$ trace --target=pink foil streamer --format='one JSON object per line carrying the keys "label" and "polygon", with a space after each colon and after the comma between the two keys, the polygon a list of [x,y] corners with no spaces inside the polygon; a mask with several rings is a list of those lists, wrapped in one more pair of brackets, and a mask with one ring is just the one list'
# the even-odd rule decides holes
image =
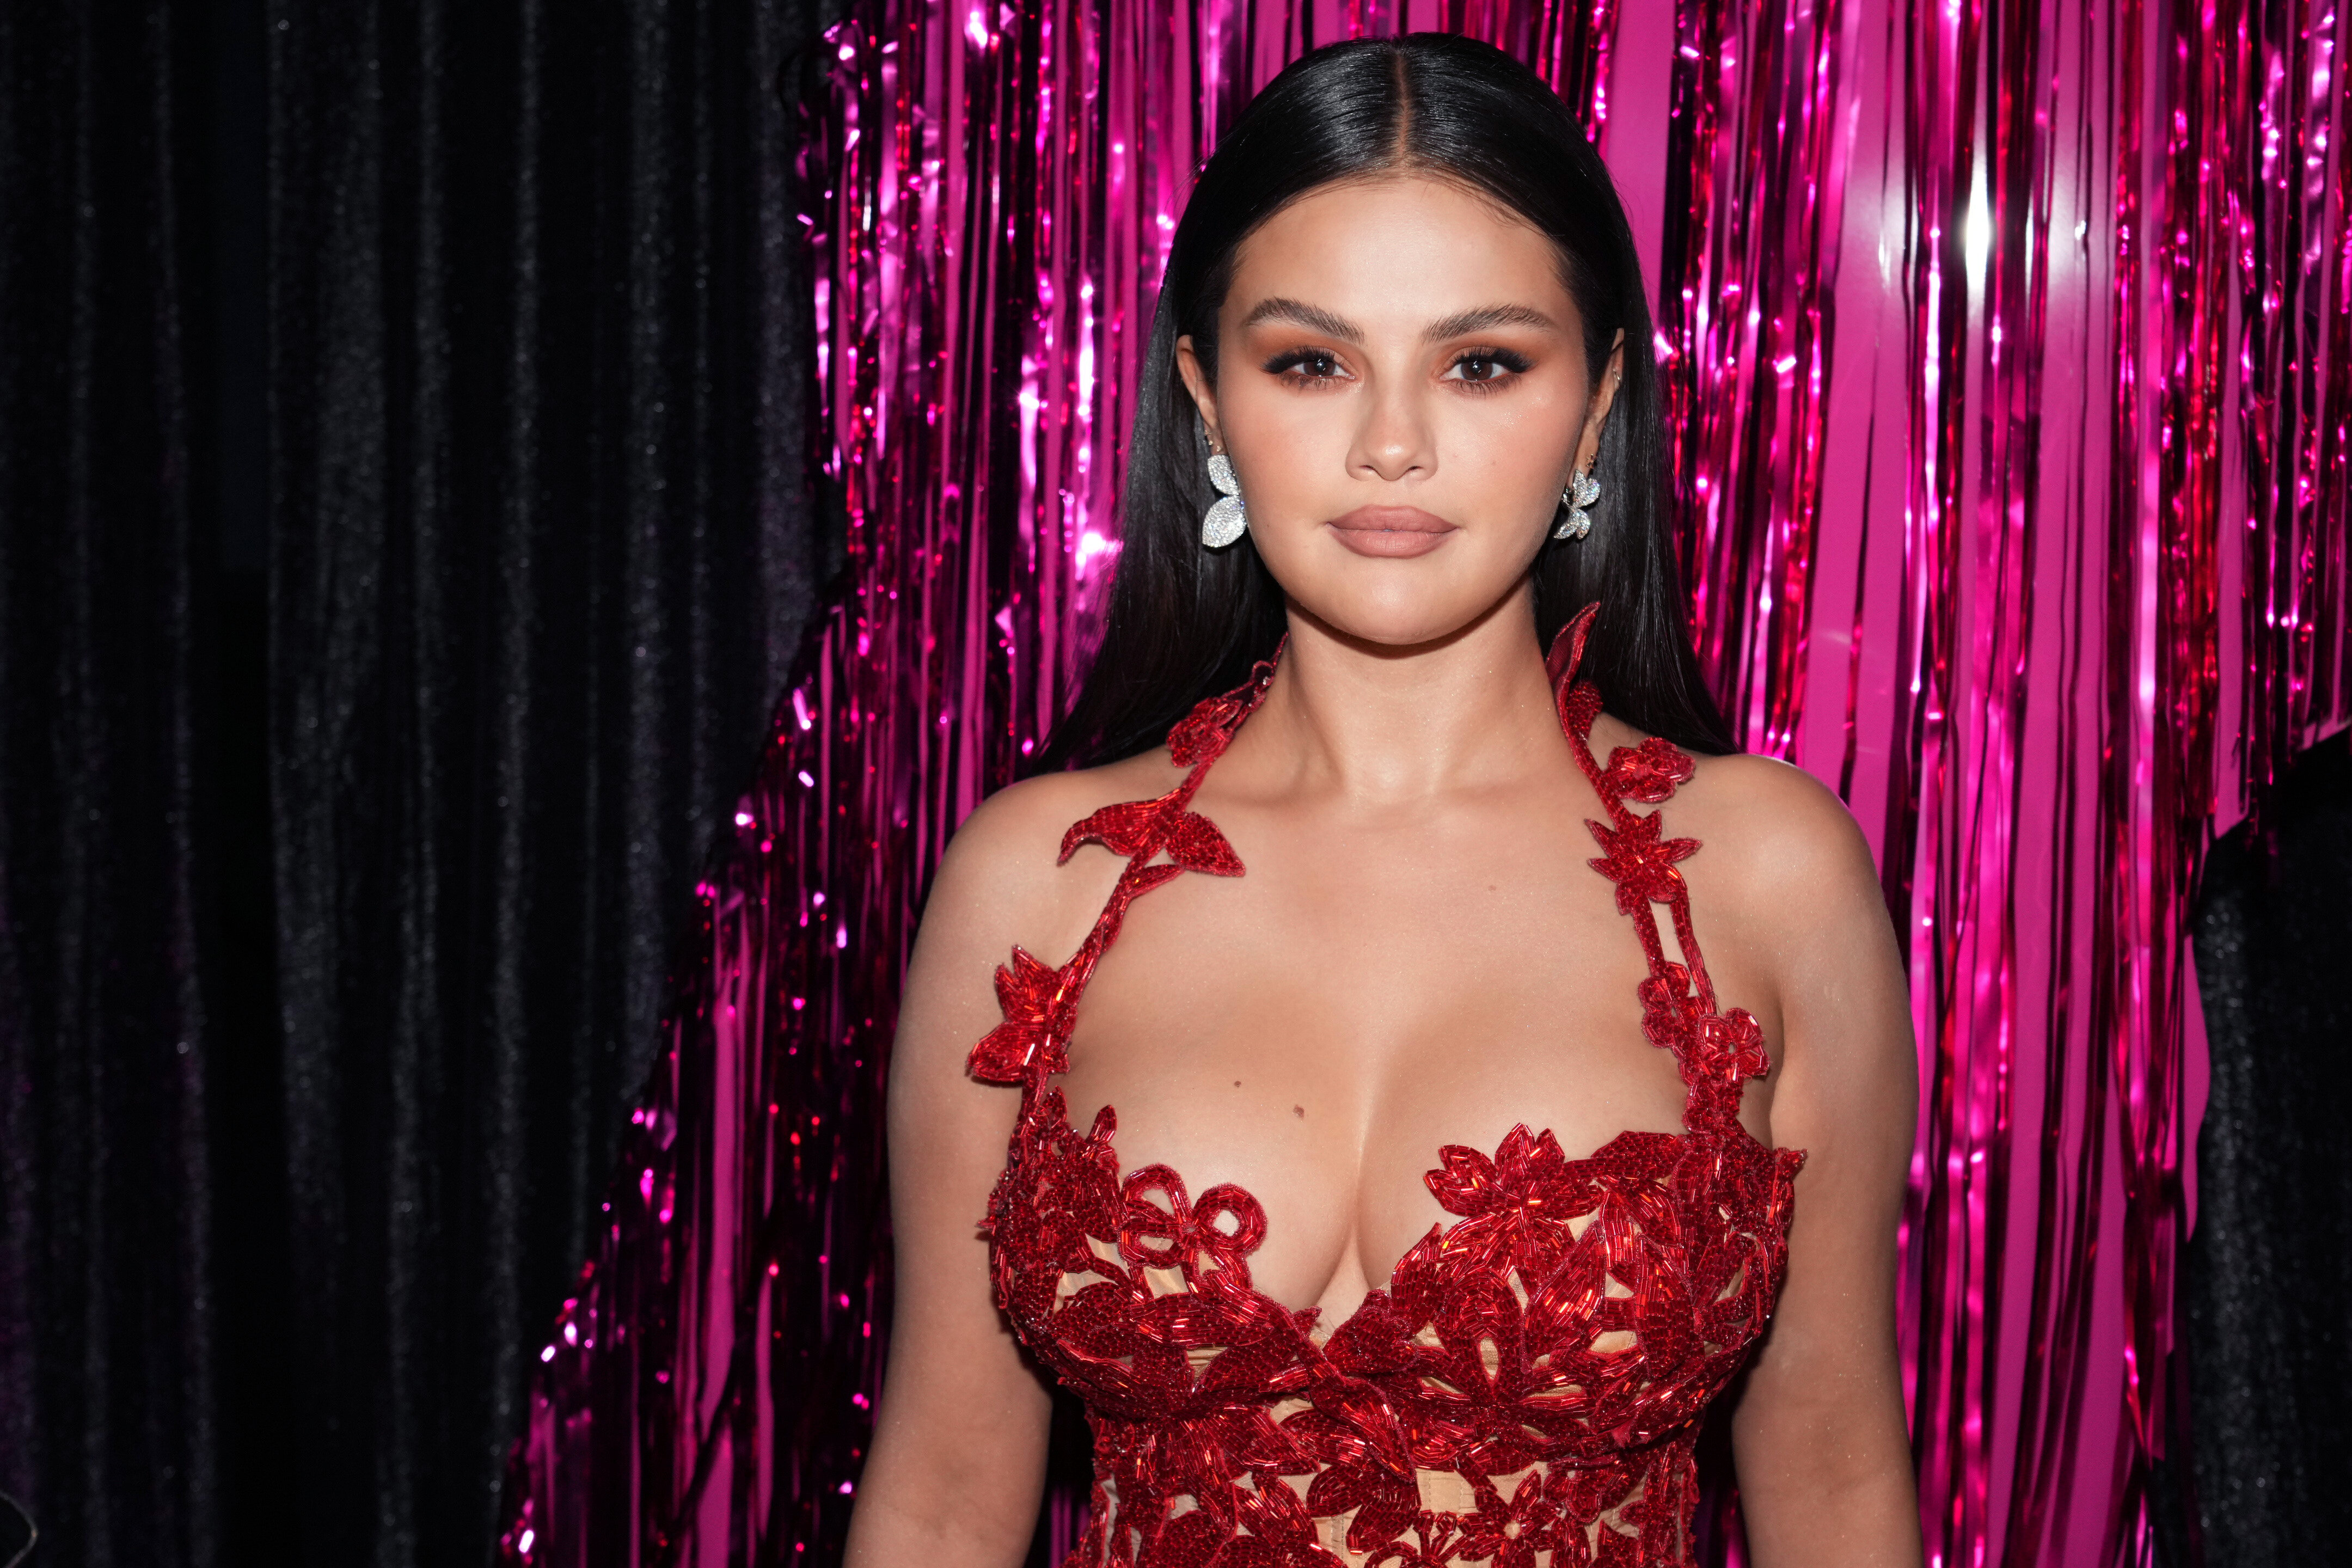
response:
{"label": "pink foil streamer", "polygon": [[[2352,503],[2352,134],[2337,1],[1678,0],[1668,26],[1602,0],[1315,0],[1300,5],[865,0],[835,33],[836,110],[811,154],[827,468],[851,518],[846,586],[780,710],[774,740],[704,888],[704,958],[679,979],[671,1032],[612,1194],[606,1237],[554,1331],[511,1471],[507,1560],[555,1565],[834,1560],[855,1492],[888,1322],[879,1104],[898,987],[924,886],[951,828],[1039,742],[1084,666],[1117,544],[1118,453],[1171,225],[1215,132],[1289,58],[1342,36],[1449,26],[1512,49],[1561,88],[1619,168],[1644,170],[1633,205],[1657,280],[1689,580],[1703,647],[1741,735],[1838,787],[1870,832],[1912,967],[1924,1111],[1905,1232],[1903,1337],[1931,1563],[2150,1562],[2149,1466],[2180,1441],[2171,1311],[2200,1039],[2182,936],[2204,835],[2263,798],[2288,754],[2352,717],[2346,513]],[[1056,1557],[1080,1531],[1081,1500],[1052,1499],[1047,1519]]]}
{"label": "pink foil streamer", "polygon": [[2243,1],[2221,8],[2216,22],[2229,44],[2216,163],[2224,167],[2238,313],[2235,374],[2249,532],[2242,614],[2245,652],[2241,767],[2256,805],[2294,752],[2352,719],[2352,639],[2345,635],[2352,571],[2347,513],[2352,507],[2352,228],[2346,224],[2346,199],[2352,191],[2352,124],[2347,124],[2345,74],[2352,18],[2338,0],[2258,5]]}

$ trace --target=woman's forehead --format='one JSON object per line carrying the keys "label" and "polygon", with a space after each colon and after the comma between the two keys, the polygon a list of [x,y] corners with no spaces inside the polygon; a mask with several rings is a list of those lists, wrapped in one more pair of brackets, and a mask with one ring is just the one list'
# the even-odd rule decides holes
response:
{"label": "woman's forehead", "polygon": [[1477,312],[1520,312],[1518,321],[1488,323],[1573,331],[1576,321],[1552,241],[1524,218],[1457,183],[1411,172],[1322,186],[1284,207],[1245,238],[1238,251],[1225,303],[1233,322],[1286,317],[1295,324],[1341,337],[1335,321],[1364,332],[1425,331],[1435,323]]}

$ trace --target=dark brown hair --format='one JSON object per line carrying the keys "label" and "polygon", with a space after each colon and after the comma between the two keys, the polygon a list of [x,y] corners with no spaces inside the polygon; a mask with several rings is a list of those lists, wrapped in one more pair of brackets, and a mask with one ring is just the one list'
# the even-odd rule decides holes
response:
{"label": "dark brown hair", "polygon": [[1493,47],[1449,34],[1426,33],[1330,45],[1296,60],[1252,102],[1205,166],[1177,228],[1155,315],[1122,494],[1123,538],[1100,648],[1074,706],[1037,758],[1041,769],[1110,762],[1152,748],[1199,700],[1238,684],[1276,647],[1286,624],[1284,597],[1248,538],[1218,552],[1201,545],[1200,520],[1213,500],[1201,423],[1177,371],[1176,340],[1188,334],[1213,382],[1217,321],[1241,241],[1286,205],[1331,183],[1418,169],[1457,182],[1516,213],[1552,239],[1582,322],[1590,370],[1597,381],[1620,331],[1625,337],[1622,376],[1594,466],[1601,492],[1588,538],[1545,543],[1534,564],[1537,634],[1546,642],[1584,605],[1601,605],[1585,664],[1610,710],[1638,728],[1704,754],[1738,750],[1703,679],[1692,645],[1665,504],[1660,396],[1652,353],[1653,327],[1632,235],[1612,180],[1570,110],[1532,70]]}

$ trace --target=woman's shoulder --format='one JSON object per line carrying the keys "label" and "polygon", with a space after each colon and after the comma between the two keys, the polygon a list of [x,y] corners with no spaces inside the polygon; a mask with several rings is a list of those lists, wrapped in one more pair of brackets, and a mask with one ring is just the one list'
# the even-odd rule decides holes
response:
{"label": "woman's shoulder", "polygon": [[[1703,879],[1713,900],[1780,921],[1803,921],[1814,914],[1834,921],[1851,919],[1858,911],[1882,909],[1874,864],[1861,828],[1839,796],[1802,767],[1755,753],[1692,754],[1693,774],[1662,807],[1664,837],[1697,840],[1703,851],[1689,871]],[[1603,721],[1616,734],[1594,734],[1595,750],[1606,757],[1608,744],[1638,744],[1642,733],[1608,718]]]}
{"label": "woman's shoulder", "polygon": [[1106,858],[1084,857],[1065,869],[1060,860],[1063,840],[1069,827],[1106,806],[1162,795],[1182,777],[1163,747],[1102,766],[1040,774],[1013,784],[985,799],[950,838],[932,895],[932,910],[957,911],[1010,930],[1016,940],[1045,940],[1082,913],[1090,921],[1093,911],[1087,900],[1108,895],[1109,875],[1116,872]]}
{"label": "woman's shoulder", "polygon": [[1726,847],[1782,864],[1843,859],[1855,851],[1868,855],[1858,824],[1839,796],[1805,769],[1782,760],[1754,753],[1694,756],[1694,775],[1674,799],[1684,812],[1718,828]]}
{"label": "woman's shoulder", "polygon": [[1048,866],[1058,858],[1061,841],[1068,827],[1105,806],[1163,795],[1182,777],[1163,746],[1136,756],[1095,767],[1038,774],[1014,783],[989,796],[957,830],[950,843],[950,856],[997,868],[1033,861],[1042,847]]}
{"label": "woman's shoulder", "polygon": [[1744,753],[1695,758],[1695,774],[1668,805],[1667,835],[1697,838],[1703,847],[1704,879],[1712,898],[1771,946],[1791,956],[1815,955],[1887,924],[1883,893],[1869,844],[1851,812],[1834,792],[1801,767],[1767,756]]}

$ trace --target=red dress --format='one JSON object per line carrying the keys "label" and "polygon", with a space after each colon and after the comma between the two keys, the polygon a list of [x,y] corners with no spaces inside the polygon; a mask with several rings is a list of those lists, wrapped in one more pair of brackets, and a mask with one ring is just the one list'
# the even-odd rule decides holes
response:
{"label": "red dress", "polygon": [[[1160,799],[1108,806],[1069,829],[1061,853],[1098,841],[1129,862],[1090,935],[1058,971],[1017,949],[995,980],[1005,1020],[971,1053],[976,1078],[1023,1087],[1023,1110],[987,1215],[997,1297],[1025,1345],[1086,1403],[1096,1442],[1091,1525],[1068,1565],[1131,1564],[1140,1568],[1381,1568],[1492,1563],[1498,1568],[1686,1563],[1696,1490],[1693,1444],[1706,1406],[1739,1369],[1767,1321],[1780,1283],[1798,1152],[1763,1147],[1737,1121],[1742,1083],[1768,1068],[1759,1027],[1744,1009],[1719,1010],[1693,936],[1679,861],[1698,848],[1626,803],[1663,804],[1693,772],[1689,757],[1659,738],[1596,763],[1586,740],[1601,702],[1592,685],[1570,679],[1585,625],[1580,617],[1553,655],[1562,725],[1611,821],[1588,824],[1605,853],[1591,864],[1612,882],[1650,961],[1641,989],[1647,1037],[1676,1054],[1687,1092],[1683,1134],[1624,1131],[1589,1159],[1567,1160],[1551,1134],[1516,1127],[1494,1153],[1447,1145],[1425,1180],[1454,1223],[1432,1228],[1346,1321],[1331,1328],[1252,1289],[1248,1259],[1266,1233],[1259,1201],[1231,1184],[1193,1194],[1171,1167],[1120,1168],[1111,1107],[1076,1129],[1058,1087],[1079,998],[1134,898],[1188,872],[1238,877],[1244,869],[1217,827],[1188,807],[1209,769],[1267,689],[1271,662],[1247,688],[1202,703],[1170,735],[1184,780]],[[1666,906],[1689,967],[1664,959],[1653,905]]]}

